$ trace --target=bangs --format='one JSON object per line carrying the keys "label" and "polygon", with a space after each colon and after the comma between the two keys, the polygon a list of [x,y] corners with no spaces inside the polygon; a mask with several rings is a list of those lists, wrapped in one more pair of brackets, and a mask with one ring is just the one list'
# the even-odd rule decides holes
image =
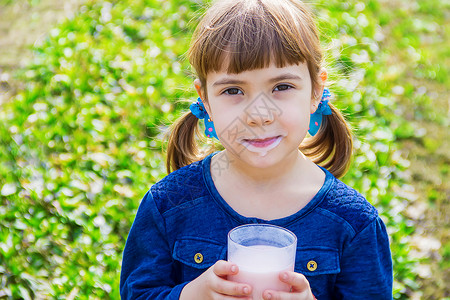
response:
{"label": "bangs", "polygon": [[[240,73],[244,71],[268,67],[272,63],[279,67],[307,62],[310,68],[309,62],[320,64],[321,56],[316,58],[310,48],[319,43],[315,30],[306,24],[304,16],[306,12],[307,21],[312,17],[302,8],[302,15],[291,13],[294,9],[298,10],[300,8],[292,2],[288,5],[281,5],[275,1],[246,1],[219,1],[210,9],[210,13],[205,16],[194,34],[193,41],[189,50],[189,60],[200,78],[206,78],[207,73],[222,71],[229,73]],[[224,61],[229,64],[224,66]]]}

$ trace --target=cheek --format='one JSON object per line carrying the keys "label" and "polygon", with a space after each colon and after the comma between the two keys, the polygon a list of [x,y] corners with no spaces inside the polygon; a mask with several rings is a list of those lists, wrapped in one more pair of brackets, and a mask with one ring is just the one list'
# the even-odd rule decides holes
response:
{"label": "cheek", "polygon": [[229,141],[231,141],[237,138],[237,133],[241,131],[242,131],[243,124],[242,122],[238,122],[239,118],[233,117],[233,115],[227,114],[221,114],[220,117],[215,117],[217,118],[213,119],[215,129],[218,136]]}
{"label": "cheek", "polygon": [[283,113],[280,115],[280,119],[285,121],[284,122],[291,127],[303,127],[304,124],[308,124],[309,123],[310,111],[310,107],[307,105],[295,105],[297,106],[293,106],[287,107],[283,109]]}
{"label": "cheek", "polygon": [[297,111],[297,113],[290,113],[289,116],[284,119],[283,123],[283,127],[287,130],[291,140],[301,143],[301,142],[306,136],[307,132],[309,128],[309,111],[305,112],[301,112]]}
{"label": "cheek", "polygon": [[308,130],[309,128],[309,120],[308,116],[304,115],[300,116],[298,116],[294,119],[290,121],[287,125],[288,129],[292,132],[291,133],[297,134],[301,134],[303,132]]}
{"label": "cheek", "polygon": [[216,105],[213,109],[214,112],[219,112],[214,115],[213,119],[215,126],[219,127],[223,130],[232,127],[236,127],[237,123],[241,128],[245,124],[246,120],[245,118],[245,114],[243,114],[243,108],[238,106],[226,105]]}

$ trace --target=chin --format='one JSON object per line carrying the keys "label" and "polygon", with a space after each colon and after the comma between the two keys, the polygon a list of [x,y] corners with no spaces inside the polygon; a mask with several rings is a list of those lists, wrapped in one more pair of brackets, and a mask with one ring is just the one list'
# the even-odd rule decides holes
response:
{"label": "chin", "polygon": [[246,163],[253,166],[254,167],[263,169],[273,167],[283,159],[283,157],[280,157],[280,154],[275,152],[276,151],[260,152],[258,153],[254,152],[246,151],[245,156],[241,152],[241,159],[246,161]]}

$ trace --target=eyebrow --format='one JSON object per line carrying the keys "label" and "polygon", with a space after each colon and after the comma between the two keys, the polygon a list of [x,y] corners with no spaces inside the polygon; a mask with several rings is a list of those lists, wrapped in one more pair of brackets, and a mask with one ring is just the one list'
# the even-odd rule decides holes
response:
{"label": "eyebrow", "polygon": [[[301,80],[302,78],[297,75],[295,75],[291,73],[284,73],[272,78],[268,80],[268,83],[271,83],[279,81],[288,79]],[[234,84],[245,84],[248,82],[240,80],[239,80],[232,78],[225,78],[213,83],[213,87],[221,85]]]}

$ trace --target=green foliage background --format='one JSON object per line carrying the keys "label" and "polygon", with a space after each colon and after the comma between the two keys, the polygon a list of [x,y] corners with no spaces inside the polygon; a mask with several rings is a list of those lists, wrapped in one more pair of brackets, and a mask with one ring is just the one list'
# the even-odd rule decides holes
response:
{"label": "green foliage background", "polygon": [[[141,198],[153,183],[165,176],[163,135],[169,124],[188,109],[188,103],[179,100],[195,98],[190,67],[184,57],[202,3],[198,1],[124,0],[115,2],[89,1],[76,16],[51,30],[45,41],[34,49],[34,61],[17,75],[24,84],[24,89],[0,109],[0,298],[15,299],[119,299],[119,280],[122,249]],[[405,171],[409,164],[398,151],[398,140],[416,136],[414,128],[402,115],[398,102],[399,93],[418,102],[422,118],[437,118],[437,122],[445,123],[445,118],[431,114],[431,98],[411,85],[403,85],[396,70],[390,67],[390,54],[383,48],[384,36],[381,28],[391,21],[390,11],[381,0],[357,1],[319,0],[314,3],[331,72],[336,105],[341,108],[355,128],[355,155],[351,170],[343,180],[362,192],[379,210],[388,227],[391,238],[395,272],[394,299],[405,299],[418,288],[415,260],[409,254],[408,236],[415,231],[402,212],[407,200],[404,195],[408,187]],[[448,85],[448,70],[440,66],[427,64],[430,53],[420,50],[420,35],[434,29],[427,23],[416,24],[412,19],[405,19],[406,25],[393,24],[392,34],[399,37],[397,47],[408,52],[417,69],[418,75]],[[445,6],[437,1],[418,1],[417,12],[424,13],[431,9],[439,21],[445,19]],[[433,9],[441,7],[441,13]]]}

